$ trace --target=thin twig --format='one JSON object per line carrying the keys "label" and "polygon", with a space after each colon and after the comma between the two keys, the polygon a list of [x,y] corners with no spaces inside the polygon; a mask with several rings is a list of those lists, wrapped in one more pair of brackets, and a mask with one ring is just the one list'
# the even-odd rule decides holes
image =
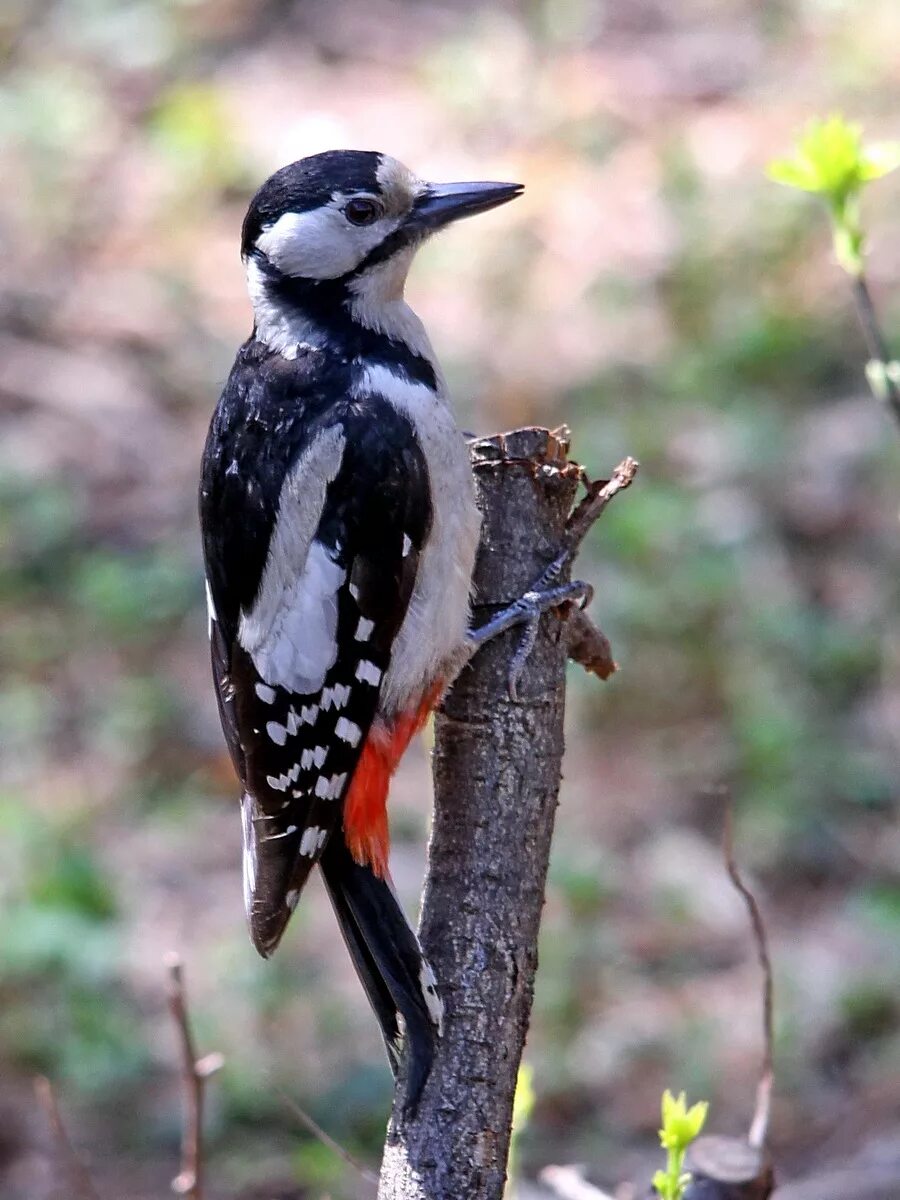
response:
{"label": "thin twig", "polygon": [[755,1109],[747,1141],[754,1149],[761,1149],[767,1140],[774,1076],[773,975],[766,928],[757,900],[741,875],[734,856],[733,833],[733,814],[730,798],[726,797],[723,837],[723,849],[727,871],[734,886],[745,902],[749,913],[760,966],[763,974],[763,1027],[764,1049],[762,1070],[758,1085]]}
{"label": "thin twig", "polygon": [[638,460],[627,456],[615,469],[610,479],[600,486],[596,483],[588,485],[588,494],[577,506],[568,521],[561,549],[570,554],[574,553],[592,526],[614,497],[632,484],[639,468]]}
{"label": "thin twig", "polygon": [[858,319],[865,339],[870,360],[880,368],[878,386],[884,393],[877,398],[886,399],[896,419],[900,422],[900,391],[888,367],[892,360],[892,356],[880,326],[868,283],[863,273],[853,277],[853,292]]}
{"label": "thin twig", "polygon": [[77,1152],[69,1136],[61,1115],[53,1087],[47,1078],[40,1076],[34,1079],[34,1088],[37,1099],[46,1116],[56,1143],[60,1160],[64,1164],[74,1195],[82,1200],[100,1200],[88,1171]]}
{"label": "thin twig", "polygon": [[311,1135],[348,1165],[365,1181],[375,1186],[378,1184],[378,1175],[358,1159],[331,1136],[293,1099],[273,1083],[274,1089],[289,1110]]}
{"label": "thin twig", "polygon": [[221,1054],[211,1053],[198,1060],[190,1023],[182,962],[177,954],[171,953],[165,959],[169,982],[167,997],[170,1011],[178,1033],[181,1063],[184,1104],[180,1172],[172,1183],[172,1190],[193,1200],[203,1200],[203,1106],[205,1081],[225,1063]]}
{"label": "thin twig", "polygon": [[549,1165],[540,1172],[539,1179],[546,1186],[561,1200],[614,1200],[608,1193],[597,1188],[585,1180],[579,1168],[569,1165]]}

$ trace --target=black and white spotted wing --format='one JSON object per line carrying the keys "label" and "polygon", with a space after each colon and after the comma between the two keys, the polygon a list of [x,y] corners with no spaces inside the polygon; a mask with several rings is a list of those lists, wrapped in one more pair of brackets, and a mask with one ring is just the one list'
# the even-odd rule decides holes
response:
{"label": "black and white spotted wing", "polygon": [[342,804],[375,712],[394,637],[406,612],[432,514],[424,458],[409,423],[389,403],[372,396],[326,404],[304,376],[302,362],[286,370],[283,360],[241,376],[240,357],[212,424],[204,458],[200,508],[210,600],[212,660],[223,726],[245,792],[242,798],[245,897],[253,942],[264,955],[275,947],[308,874],[341,820]]}

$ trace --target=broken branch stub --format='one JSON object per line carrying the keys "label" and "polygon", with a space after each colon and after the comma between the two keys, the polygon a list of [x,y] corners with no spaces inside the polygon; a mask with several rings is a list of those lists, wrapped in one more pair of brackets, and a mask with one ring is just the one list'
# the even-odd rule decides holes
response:
{"label": "broken branch stub", "polygon": [[[510,699],[507,674],[522,632],[514,628],[486,644],[463,671],[437,715],[434,760],[435,808],[420,932],[424,950],[436,972],[447,1012],[431,1074],[414,1113],[405,1108],[403,1078],[399,1082],[382,1165],[379,1200],[500,1200],[504,1192],[515,1084],[531,1010],[539,928],[562,762],[567,641],[559,612],[542,617],[537,640],[518,681],[518,701]],[[582,470],[567,460],[568,439],[543,429],[529,428],[474,443],[473,462],[483,525],[474,582],[476,627],[526,592],[567,545],[569,522]]]}

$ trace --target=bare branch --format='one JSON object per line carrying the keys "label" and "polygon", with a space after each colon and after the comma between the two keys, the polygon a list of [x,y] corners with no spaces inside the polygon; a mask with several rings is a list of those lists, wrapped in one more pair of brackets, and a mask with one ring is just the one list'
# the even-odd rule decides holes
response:
{"label": "bare branch", "polygon": [[561,1200],[614,1200],[610,1194],[597,1188],[585,1180],[579,1168],[569,1165],[549,1165],[540,1172],[539,1180]]}
{"label": "bare branch", "polygon": [[774,1076],[773,975],[766,928],[758,903],[753,893],[740,874],[734,854],[733,837],[733,813],[730,798],[726,797],[723,839],[723,850],[727,871],[734,886],[745,902],[749,913],[760,966],[763,974],[763,1028],[764,1050],[762,1071],[758,1085],[755,1109],[748,1137],[749,1146],[760,1150],[765,1144],[768,1132]]}
{"label": "bare branch", "polygon": [[587,495],[578,505],[568,520],[562,548],[572,554],[577,550],[587,533],[615,496],[626,489],[632,484],[639,468],[638,460],[627,456],[615,469],[610,479],[604,482],[586,483]]}
{"label": "bare branch", "polygon": [[896,420],[900,423],[900,389],[889,368],[892,357],[881,329],[868,283],[864,275],[860,274],[853,278],[853,293],[859,322],[866,342],[871,364],[878,367],[879,386],[875,387],[870,372],[869,377],[878,399],[886,400]]}
{"label": "bare branch", "polygon": [[[509,694],[509,668],[522,637],[513,629],[486,643],[461,673],[435,718],[435,807],[420,931],[423,948],[437,976],[445,1006],[444,1030],[430,1075],[415,1111],[406,1107],[403,1078],[399,1083],[382,1164],[379,1197],[384,1200],[499,1200],[504,1195],[514,1092],[531,1009],[539,927],[561,769],[566,658],[569,646],[559,612],[543,616],[514,701]],[[484,526],[475,574],[476,614],[490,614],[553,573],[553,583],[567,583],[571,558],[591,524],[633,477],[637,463],[626,459],[609,482],[589,487],[587,499],[571,511],[582,469],[567,460],[567,432],[528,428],[476,442],[471,449]],[[591,623],[579,627],[589,645],[584,657],[612,659]]]}
{"label": "bare branch", "polygon": [[37,1100],[45,1114],[57,1147],[58,1156],[68,1178],[68,1184],[77,1200],[100,1200],[89,1173],[71,1141],[61,1115],[53,1087],[47,1078],[40,1076],[34,1079],[34,1088]]}
{"label": "bare branch", "polygon": [[215,1052],[198,1059],[190,1023],[182,962],[178,954],[172,953],[166,956],[165,964],[168,974],[168,1004],[178,1034],[181,1064],[184,1110],[180,1172],[172,1183],[172,1190],[193,1200],[203,1200],[203,1108],[205,1081],[225,1063],[223,1057]]}
{"label": "bare branch", "polygon": [[321,1127],[300,1105],[273,1083],[273,1088],[285,1105],[309,1133],[350,1167],[366,1182],[377,1187],[378,1175],[348,1151]]}

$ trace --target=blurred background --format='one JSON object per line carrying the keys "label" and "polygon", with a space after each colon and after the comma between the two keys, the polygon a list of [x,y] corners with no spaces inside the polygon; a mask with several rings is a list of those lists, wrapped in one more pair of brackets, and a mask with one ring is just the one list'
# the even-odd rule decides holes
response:
{"label": "blurred background", "polygon": [[[711,1100],[710,1126],[732,1134],[747,1128],[760,1055],[760,985],[745,913],[727,881],[721,859],[722,786],[735,797],[738,849],[767,915],[776,967],[778,1080],[773,1143],[785,1177],[900,1140],[900,634],[898,630],[898,433],[864,388],[862,343],[820,210],[762,174],[810,115],[842,109],[875,136],[898,136],[900,7],[892,0],[166,0],[7,0],[0,15],[0,290],[0,728],[0,1197],[40,1200],[55,1193],[31,1078],[46,1072],[106,1197],[159,1200],[175,1171],[179,1122],[175,1043],[165,1010],[163,954],[184,955],[200,1044],[228,1059],[210,1090],[210,1190],[217,1198],[359,1196],[365,1185],[300,1128],[275,1091],[283,1088],[362,1158],[377,1163],[391,1089],[380,1041],[318,882],[313,881],[274,962],[257,959],[243,928],[236,790],[218,727],[208,669],[195,497],[205,427],[250,316],[237,249],[249,194],[279,164],[328,147],[378,148],[428,178],[519,178],[528,190],[515,205],[452,230],[422,251],[407,290],[442,356],[464,426],[483,433],[530,422],[572,425],[575,455],[600,477],[628,452],[642,460],[640,481],[596,526],[582,571],[598,585],[593,612],[611,639],[622,671],[606,686],[572,669],[566,759],[530,1044],[536,1102],[516,1152],[523,1179],[550,1161],[588,1161],[602,1181],[649,1178],[663,1087]],[[393,791],[394,875],[411,910],[418,901],[431,797],[426,745],[412,750]],[[900,339],[900,179],[893,175],[867,196],[872,281],[888,332]]]}

